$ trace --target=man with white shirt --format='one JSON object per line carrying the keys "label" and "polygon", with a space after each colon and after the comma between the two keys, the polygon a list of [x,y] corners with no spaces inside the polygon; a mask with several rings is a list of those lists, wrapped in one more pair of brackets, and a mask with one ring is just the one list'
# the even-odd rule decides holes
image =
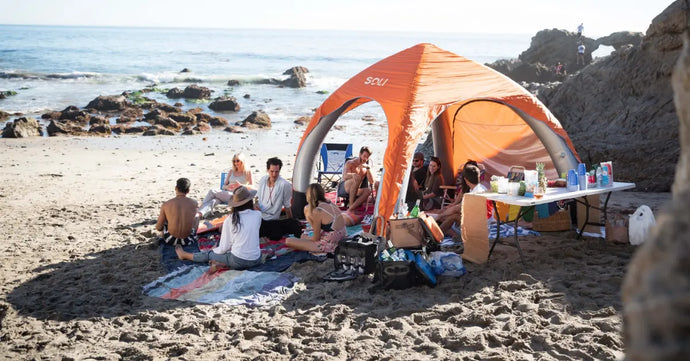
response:
{"label": "man with white shirt", "polygon": [[[287,234],[293,234],[297,237],[301,236],[302,228],[299,222],[292,217],[291,205],[292,189],[292,184],[280,176],[280,171],[282,167],[282,162],[278,157],[274,157],[267,160],[267,175],[261,178],[258,184],[257,193],[258,200],[256,208],[262,212],[262,220],[260,230],[260,237],[266,237],[272,240],[278,240]],[[285,217],[281,219],[283,208],[285,211]]]}

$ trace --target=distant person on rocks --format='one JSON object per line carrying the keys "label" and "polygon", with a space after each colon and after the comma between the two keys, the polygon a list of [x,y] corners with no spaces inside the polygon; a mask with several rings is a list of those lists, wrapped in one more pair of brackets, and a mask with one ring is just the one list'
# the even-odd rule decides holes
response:
{"label": "distant person on rocks", "polygon": [[163,235],[162,242],[171,245],[186,245],[196,241],[196,231],[198,226],[197,209],[197,201],[187,197],[191,184],[190,180],[186,178],[179,178],[176,183],[175,190],[176,196],[164,203],[161,207],[158,219],[156,225],[156,230],[162,231]]}
{"label": "distant person on rocks", "polygon": [[349,204],[348,211],[353,211],[366,201],[372,192],[370,186],[374,185],[374,179],[370,170],[369,159],[371,155],[371,151],[367,146],[363,146],[360,150],[358,157],[347,161],[343,168],[343,186],[344,194],[339,194],[349,198]]}
{"label": "distant person on rocks", "polygon": [[584,29],[583,23],[582,23],[578,25],[577,30],[578,37],[581,37]]}
{"label": "distant person on rocks", "polygon": [[208,192],[202,203],[202,205],[199,210],[200,218],[205,218],[218,203],[227,203],[231,198],[234,190],[241,185],[253,185],[252,175],[251,171],[247,170],[245,166],[245,158],[244,154],[240,152],[233,155],[231,168],[227,174],[221,190],[213,189]]}
{"label": "distant person on rocks", "polygon": [[586,47],[585,47],[584,43],[580,42],[577,49],[577,57],[576,64],[581,65],[585,65],[585,57],[584,59],[585,51]]}
{"label": "distant person on rocks", "polygon": [[[255,207],[261,211],[262,217],[260,232],[260,237],[266,237],[272,240],[278,240],[287,234],[293,234],[298,238],[301,234],[302,228],[297,220],[293,218],[291,209],[292,191],[292,184],[280,176],[280,173],[283,163],[278,157],[268,158],[266,165],[268,174],[260,179],[258,186],[258,203]],[[285,217],[281,218],[284,209]]]}
{"label": "distant person on rocks", "polygon": [[562,62],[558,62],[555,68],[555,74],[557,75],[561,75],[563,70],[563,64],[560,63]]}
{"label": "distant person on rocks", "polygon": [[250,268],[261,263],[261,257],[259,231],[262,220],[260,211],[254,209],[253,201],[256,191],[242,186],[234,189],[233,197],[227,202],[232,209],[231,215],[227,217],[222,226],[220,240],[218,246],[207,252],[190,253],[185,251],[180,247],[175,247],[179,259],[203,263],[211,263],[211,272],[215,272],[220,267],[227,267],[238,270]]}

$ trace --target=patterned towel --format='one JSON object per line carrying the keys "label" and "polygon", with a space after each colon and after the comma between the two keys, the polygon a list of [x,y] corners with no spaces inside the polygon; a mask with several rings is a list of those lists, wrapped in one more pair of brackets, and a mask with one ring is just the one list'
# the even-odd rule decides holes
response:
{"label": "patterned towel", "polygon": [[[510,237],[514,236],[515,230],[514,225],[510,224],[501,224],[500,233],[500,237]],[[539,235],[541,234],[536,231],[528,229],[518,226],[517,233],[518,231],[518,236]],[[489,239],[495,239],[496,236],[497,224],[492,222],[489,226]]]}
{"label": "patterned towel", "polygon": [[264,306],[274,305],[281,302],[294,292],[294,287],[299,278],[287,272],[264,272],[228,270],[220,270],[214,273],[208,273],[209,266],[185,266],[148,284],[143,287],[143,292],[147,296],[211,304],[218,303],[233,305]]}

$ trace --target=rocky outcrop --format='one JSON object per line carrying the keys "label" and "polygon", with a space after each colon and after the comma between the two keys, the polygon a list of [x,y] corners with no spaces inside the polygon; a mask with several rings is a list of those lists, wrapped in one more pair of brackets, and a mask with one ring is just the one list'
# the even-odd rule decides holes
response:
{"label": "rocky outcrop", "polygon": [[82,110],[75,106],[69,106],[64,109],[61,113],[59,120],[64,121],[70,121],[78,123],[82,125],[88,124],[90,118],[90,114],[86,111]]}
{"label": "rocky outcrop", "polygon": [[679,154],[677,118],[673,105],[673,96],[670,83],[671,72],[682,45],[681,33],[685,28],[685,18],[682,1],[677,1],[654,19],[640,46],[627,47],[585,68],[577,74],[568,78],[558,87],[552,90],[543,90],[539,97],[560,121],[572,140],[582,160],[588,164],[609,160],[613,161],[614,178],[619,181],[635,182],[639,191],[669,191]]}
{"label": "rocky outcrop", "polygon": [[100,135],[104,136],[112,134],[112,130],[109,124],[102,124],[100,125],[95,125],[90,127],[88,131],[91,134],[96,135]]}
{"label": "rocky outcrop", "polygon": [[86,108],[91,108],[95,109],[99,111],[117,111],[124,110],[128,105],[127,98],[122,95],[117,95],[115,96],[99,96],[90,102],[88,104]]}
{"label": "rocky outcrop", "polygon": [[9,119],[10,115],[10,114],[4,111],[0,110],[0,121],[3,121]]}
{"label": "rocky outcrop", "polygon": [[183,98],[184,96],[184,91],[176,87],[173,88],[168,90],[168,91],[166,94],[167,97],[173,99]]}
{"label": "rocky outcrop", "polygon": [[620,51],[625,46],[629,45],[636,46],[640,45],[641,41],[644,36],[644,33],[623,31],[621,32],[615,32],[607,36],[599,38],[596,41],[597,47],[601,45],[612,46],[616,51]]}
{"label": "rocky outcrop", "polygon": [[228,120],[222,117],[213,117],[209,119],[208,124],[212,127],[216,127],[227,126],[228,124]]}
{"label": "rocky outcrop", "polygon": [[235,112],[240,110],[240,106],[235,97],[222,96],[218,98],[209,104],[209,108],[215,111],[235,111]]}
{"label": "rocky outcrop", "polygon": [[147,130],[142,134],[145,136],[166,135],[175,135],[176,133],[159,125],[154,125],[152,126],[147,128]]}
{"label": "rocky outcrop", "polygon": [[[690,349],[687,342],[690,319],[688,308],[690,304],[690,285],[688,281],[690,252],[690,219],[689,215],[690,211],[690,35],[685,31],[685,46],[674,71],[672,81],[675,92],[675,105],[679,119],[681,147],[679,161],[676,167],[675,180],[673,186],[673,197],[670,205],[657,219],[657,225],[647,241],[639,249],[630,263],[622,288],[623,314],[623,332],[627,360],[690,360]],[[672,33],[678,30],[672,24],[680,25],[680,19],[674,19],[661,32],[655,30],[655,34]],[[669,45],[675,42],[671,37],[662,36],[664,42]],[[678,14],[668,14],[667,21],[676,18]],[[666,47],[657,43],[657,49]],[[686,13],[690,10],[682,8]],[[671,6],[681,6],[675,3]]]}
{"label": "rocky outcrop", "polygon": [[211,94],[211,89],[192,84],[186,87],[183,93],[184,98],[199,99],[206,99],[210,98]]}
{"label": "rocky outcrop", "polygon": [[169,112],[168,117],[179,123],[183,123],[194,124],[196,123],[197,118],[195,115],[188,113],[170,113]]}
{"label": "rocky outcrop", "polygon": [[81,126],[73,124],[60,121],[51,120],[47,128],[47,132],[49,136],[54,136],[65,135],[76,136],[87,135],[88,133]]}
{"label": "rocky outcrop", "polygon": [[102,116],[92,116],[89,121],[89,125],[102,125],[109,124],[109,123],[108,119]]}
{"label": "rocky outcrop", "polygon": [[34,136],[41,136],[43,133],[41,126],[36,119],[23,117],[14,120],[13,122],[8,122],[3,130],[2,135],[3,138],[24,138]]}
{"label": "rocky outcrop", "polygon": [[246,118],[242,121],[241,126],[252,129],[255,128],[271,128],[271,121],[269,116],[263,111],[259,110],[253,112]]}
{"label": "rocky outcrop", "polygon": [[294,88],[300,88],[306,86],[306,76],[305,74],[309,72],[307,68],[302,66],[295,66],[285,71],[282,75],[289,75],[289,78],[280,82],[284,86]]}

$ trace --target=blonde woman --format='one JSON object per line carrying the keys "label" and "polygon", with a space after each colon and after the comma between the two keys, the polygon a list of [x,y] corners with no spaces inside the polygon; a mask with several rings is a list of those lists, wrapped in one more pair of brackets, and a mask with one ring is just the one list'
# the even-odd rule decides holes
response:
{"label": "blonde woman", "polygon": [[232,166],[224,181],[223,189],[219,190],[215,189],[210,190],[205,197],[199,210],[200,217],[203,218],[207,216],[217,204],[222,203],[220,202],[227,203],[232,198],[233,192],[238,187],[243,185],[252,187],[253,183],[252,175],[251,171],[247,170],[245,166],[245,158],[244,154],[240,152],[233,155],[232,162]]}
{"label": "blonde woman", "polygon": [[340,208],[334,204],[326,200],[324,191],[321,185],[317,183],[313,183],[308,186],[306,192],[307,204],[304,209],[305,216],[313,230],[313,235],[310,237],[304,234],[299,238],[288,238],[285,243],[290,248],[318,253],[332,253],[335,249],[339,241],[347,236],[346,227],[354,224],[352,218],[347,216],[341,212]]}

